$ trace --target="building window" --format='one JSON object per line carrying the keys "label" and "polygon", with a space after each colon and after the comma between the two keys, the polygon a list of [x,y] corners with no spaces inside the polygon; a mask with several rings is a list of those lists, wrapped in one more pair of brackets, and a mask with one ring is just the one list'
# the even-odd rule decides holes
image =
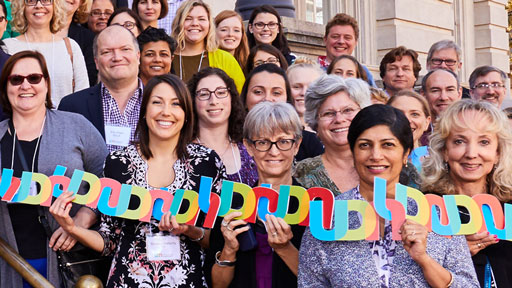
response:
{"label": "building window", "polygon": [[312,22],[320,24],[324,24],[323,21],[323,5],[322,0],[305,0],[305,7],[306,21]]}

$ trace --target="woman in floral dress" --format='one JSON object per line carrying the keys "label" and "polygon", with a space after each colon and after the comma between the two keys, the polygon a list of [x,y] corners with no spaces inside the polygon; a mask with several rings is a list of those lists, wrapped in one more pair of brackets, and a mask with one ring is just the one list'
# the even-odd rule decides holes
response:
{"label": "woman in floral dress", "polygon": [[[105,176],[127,184],[143,187],[147,189],[167,189],[172,195],[178,189],[198,191],[201,175],[213,178],[212,192],[220,193],[221,181],[225,174],[225,170],[217,154],[204,146],[191,143],[194,117],[191,97],[185,86],[176,76],[163,75],[155,77],[149,81],[144,91],[139,122],[137,129],[140,141],[135,144],[111,153],[107,158],[104,171]],[[73,200],[72,193],[65,193],[52,204],[51,210],[63,228],[84,244],[106,255],[114,255],[106,287],[207,287],[203,271],[204,254],[202,248],[208,246],[209,232],[201,228],[177,223],[175,216],[171,216],[170,212],[164,213],[160,221],[152,218],[150,223],[102,215],[102,222],[99,231],[88,230],[79,228],[68,215],[68,202]],[[140,198],[132,197],[129,204],[130,210],[139,207]],[[160,246],[152,240],[158,237],[167,246]],[[200,214],[197,224],[205,217]]]}

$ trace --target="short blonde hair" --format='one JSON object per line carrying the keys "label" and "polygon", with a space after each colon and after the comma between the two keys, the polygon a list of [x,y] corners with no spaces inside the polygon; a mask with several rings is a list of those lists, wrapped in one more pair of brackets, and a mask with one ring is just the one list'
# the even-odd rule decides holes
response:
{"label": "short blonde hair", "polygon": [[80,4],[78,8],[75,12],[73,16],[73,22],[79,23],[82,24],[88,21],[88,19],[92,4],[92,0],[81,0]]}
{"label": "short blonde hair", "polygon": [[[13,18],[12,23],[13,30],[21,34],[26,33],[28,26],[28,22],[26,18],[24,13],[25,8],[25,4],[24,0],[12,0],[12,8],[11,13]],[[52,3],[53,9],[53,13],[52,18],[50,22],[50,29],[51,33],[55,33],[61,30],[65,25],[66,13],[61,2],[62,0],[53,0]]]}
{"label": "short blonde hair", "polygon": [[207,4],[201,0],[188,0],[181,4],[176,13],[172,26],[172,36],[177,42],[177,47],[179,51],[185,50],[185,35],[183,27],[186,18],[194,7],[200,6],[204,8],[208,14],[209,28],[208,33],[205,39],[205,47],[208,52],[214,52],[218,47],[214,22],[212,16],[211,10],[208,4]]}
{"label": "short blonde hair", "polygon": [[465,99],[455,102],[444,112],[437,122],[430,141],[430,156],[424,160],[421,176],[422,180],[422,191],[427,192],[434,192],[442,194],[456,194],[455,186],[449,175],[449,168],[445,163],[443,155],[446,148],[446,141],[450,134],[450,131],[455,128],[474,129],[467,124],[467,118],[463,115],[468,111],[474,111],[484,114],[490,123],[486,126],[487,132],[496,133],[498,140],[498,162],[492,172],[487,175],[487,192],[496,197],[503,202],[507,202],[511,200],[512,186],[512,162],[510,158],[512,154],[512,136],[506,116],[494,106],[486,102]]}

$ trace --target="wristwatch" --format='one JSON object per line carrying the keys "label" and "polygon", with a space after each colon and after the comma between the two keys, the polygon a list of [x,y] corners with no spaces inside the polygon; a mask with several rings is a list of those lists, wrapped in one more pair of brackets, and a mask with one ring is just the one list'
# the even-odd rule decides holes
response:
{"label": "wristwatch", "polygon": [[216,264],[222,267],[231,267],[235,266],[236,262],[236,258],[234,261],[222,260],[224,261],[219,260],[219,256],[221,253],[221,251],[219,251],[215,254],[215,258]]}

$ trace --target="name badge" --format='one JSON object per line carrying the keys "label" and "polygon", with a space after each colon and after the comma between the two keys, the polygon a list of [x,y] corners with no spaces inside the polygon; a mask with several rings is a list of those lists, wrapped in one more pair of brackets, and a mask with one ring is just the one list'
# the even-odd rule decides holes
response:
{"label": "name badge", "polygon": [[149,235],[148,233],[146,236],[146,249],[147,257],[149,261],[158,261],[179,260],[181,259],[180,240],[179,236],[173,235],[164,235],[159,233],[157,234]]}
{"label": "name badge", "polygon": [[130,139],[131,133],[131,129],[130,127],[120,126],[116,126],[106,125],[105,128],[105,132],[106,144],[110,145],[121,146],[128,146]]}

